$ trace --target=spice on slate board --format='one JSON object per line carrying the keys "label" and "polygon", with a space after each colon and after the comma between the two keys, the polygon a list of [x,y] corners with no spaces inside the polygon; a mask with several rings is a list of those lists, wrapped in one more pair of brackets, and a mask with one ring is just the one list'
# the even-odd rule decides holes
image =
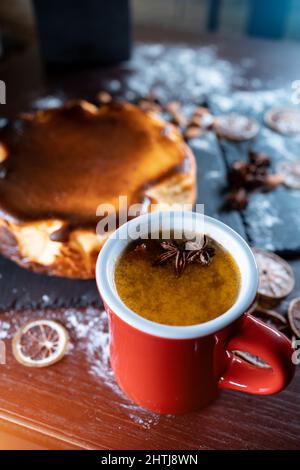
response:
{"label": "spice on slate board", "polygon": [[248,194],[244,188],[239,188],[237,189],[229,192],[227,196],[227,205],[229,205],[231,209],[240,210],[238,211],[245,209],[247,206],[249,202]]}
{"label": "spice on slate board", "polygon": [[228,208],[238,210],[242,210],[246,208],[249,202],[249,193],[257,189],[270,190],[283,183],[283,177],[279,174],[269,174],[270,161],[269,157],[263,153],[250,151],[248,155],[248,160],[247,162],[239,160],[234,161],[229,170],[228,176],[229,186],[229,191],[226,198],[225,206]]}

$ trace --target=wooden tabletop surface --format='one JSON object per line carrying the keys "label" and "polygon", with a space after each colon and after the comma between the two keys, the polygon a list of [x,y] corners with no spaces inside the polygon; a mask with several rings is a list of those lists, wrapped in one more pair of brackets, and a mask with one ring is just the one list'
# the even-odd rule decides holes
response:
{"label": "wooden tabletop surface", "polygon": [[[261,397],[232,392],[222,392],[217,401],[202,411],[182,416],[158,416],[132,405],[115,385],[107,363],[106,348],[107,332],[101,304],[93,281],[77,282],[27,273],[6,260],[0,258],[1,290],[0,309],[0,332],[7,346],[7,365],[1,365],[0,400],[0,448],[12,446],[32,448],[141,449],[300,449],[300,378],[299,367],[293,381],[286,390],[273,397]],[[12,116],[19,111],[28,109],[37,98],[56,94],[91,99],[112,80],[120,82],[122,91],[126,91],[128,77],[135,74],[134,68],[112,67],[46,74],[43,70],[35,49],[28,48],[21,55],[12,57],[0,64],[0,78],[5,80],[7,87],[7,105],[1,105],[2,116]],[[251,230],[257,199],[246,214],[220,212],[222,189],[226,181],[226,167],[234,155],[244,159],[248,148],[241,146],[233,147],[219,141],[211,134],[192,144],[198,163],[199,202],[206,204],[208,213],[219,216],[248,239],[250,234],[255,243],[263,247],[268,244],[287,255],[296,274],[296,287],[290,298],[300,296],[300,251],[287,224],[292,223],[286,214],[284,234],[270,223]],[[186,37],[185,41],[191,51],[207,45],[212,54],[212,45],[216,45],[216,60],[223,59],[232,64],[248,63],[243,72],[244,81],[239,87],[245,89],[256,80],[260,88],[289,85],[291,81],[300,78],[299,45],[295,43],[201,37]],[[15,331],[30,318],[55,318],[65,324],[71,333],[72,347],[62,362],[46,369],[34,370],[18,365],[10,353],[10,340]],[[293,210],[293,198],[281,191],[268,197],[275,198],[276,204],[288,204],[287,214]],[[212,93],[204,98],[218,112],[220,103]],[[281,158],[277,140],[268,144],[268,149],[274,151],[275,159]],[[234,95],[236,84],[227,92],[230,105],[235,106]],[[279,143],[291,151],[298,143],[283,140]],[[255,144],[265,146],[266,131]],[[143,30],[142,40],[154,39]],[[279,308],[285,313],[288,300]],[[158,34],[154,40],[162,40]],[[89,309],[91,303],[97,307]],[[168,37],[174,43],[176,38]]]}

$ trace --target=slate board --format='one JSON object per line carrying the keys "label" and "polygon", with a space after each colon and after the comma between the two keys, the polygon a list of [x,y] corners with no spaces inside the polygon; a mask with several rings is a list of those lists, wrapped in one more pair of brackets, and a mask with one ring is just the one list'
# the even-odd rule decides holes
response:
{"label": "slate board", "polygon": [[227,185],[227,169],[218,140],[213,132],[208,132],[199,139],[191,142],[191,147],[196,157],[197,163],[197,179],[198,191],[197,202],[204,205],[204,214],[217,218],[230,226],[246,239],[246,235],[241,215],[236,211],[226,211],[223,209],[224,203],[224,195]]}
{"label": "slate board", "polygon": [[46,307],[50,306],[57,307],[81,306],[97,304],[101,305],[101,303],[94,280],[73,280],[64,278],[45,276],[47,275],[33,273],[22,268],[10,261],[0,256],[0,284],[1,288],[0,309],[4,310],[12,308],[17,310],[25,308],[29,308]]}

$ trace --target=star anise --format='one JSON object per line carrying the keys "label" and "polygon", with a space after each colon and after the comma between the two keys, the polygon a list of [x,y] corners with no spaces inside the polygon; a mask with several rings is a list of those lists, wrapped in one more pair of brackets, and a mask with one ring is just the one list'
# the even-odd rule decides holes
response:
{"label": "star anise", "polygon": [[188,251],[186,258],[189,263],[197,262],[203,266],[208,266],[211,262],[215,254],[215,249],[214,247],[209,245],[208,237],[204,234],[203,241],[201,248],[196,248]]}
{"label": "star anise", "polygon": [[206,235],[204,235],[203,242],[200,247],[195,243],[190,243],[189,245],[185,242],[181,242],[179,243],[175,241],[164,241],[160,243],[161,248],[165,251],[155,260],[154,265],[158,265],[166,263],[170,259],[175,258],[175,271],[178,276],[180,276],[186,267],[186,263],[190,263],[197,262],[203,266],[207,266],[211,263],[212,259],[215,254],[215,250],[213,246],[209,246],[208,239]]}
{"label": "star anise", "polygon": [[249,151],[248,161],[237,160],[233,162],[230,168],[228,176],[229,184],[229,191],[226,198],[226,206],[231,209],[241,210],[245,209],[249,201],[248,194],[259,189],[267,191],[276,187],[283,183],[283,177],[279,174],[270,174],[270,168],[271,162],[268,156],[261,152]]}
{"label": "star anise", "polygon": [[227,202],[228,206],[232,209],[239,210],[243,210],[248,205],[249,201],[247,193],[245,189],[243,188],[238,188],[240,189],[235,189],[229,192],[227,196]]}
{"label": "star anise", "polygon": [[164,241],[160,243],[161,248],[165,251],[158,257],[154,263],[154,265],[158,265],[166,263],[170,258],[175,258],[175,272],[179,277],[185,268],[186,264],[186,257],[185,242],[177,243],[176,241],[170,242],[172,241]]}

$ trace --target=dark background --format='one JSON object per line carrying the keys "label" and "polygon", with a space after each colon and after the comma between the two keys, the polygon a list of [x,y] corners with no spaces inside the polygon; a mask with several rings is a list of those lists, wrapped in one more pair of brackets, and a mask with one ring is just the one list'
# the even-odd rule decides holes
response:
{"label": "dark background", "polygon": [[[300,39],[300,8],[298,0],[150,0],[131,0],[131,8],[134,28],[145,27],[158,27],[166,32],[171,31],[186,33],[202,33],[208,31],[214,31],[224,34],[247,35],[260,37]],[[2,30],[9,30],[28,38],[33,38],[35,34],[33,11],[31,0],[1,0],[0,7],[0,22]],[[82,2],[88,10],[89,1]],[[103,3],[116,4],[115,0]],[[43,4],[43,0],[36,0],[36,3]],[[55,14],[60,15],[59,8]],[[58,3],[62,4],[66,2],[62,0]],[[97,0],[100,5],[101,0]]]}

